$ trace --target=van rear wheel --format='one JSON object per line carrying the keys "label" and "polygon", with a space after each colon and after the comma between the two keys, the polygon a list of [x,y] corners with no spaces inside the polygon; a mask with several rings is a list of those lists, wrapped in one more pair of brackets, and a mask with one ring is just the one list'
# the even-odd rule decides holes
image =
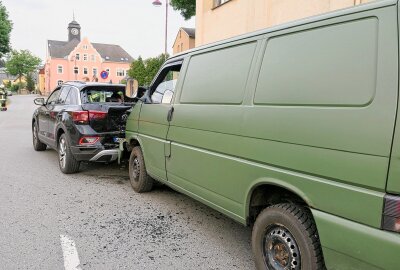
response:
{"label": "van rear wheel", "polygon": [[136,192],[141,193],[148,192],[152,190],[154,183],[154,181],[147,173],[141,148],[138,146],[134,147],[131,153],[129,161],[129,170],[130,182],[133,188]]}
{"label": "van rear wheel", "polygon": [[257,218],[253,228],[252,239],[252,248],[255,255],[256,265],[257,269],[262,269],[283,270],[290,269],[292,270],[305,269],[315,270],[324,269],[324,263],[317,230],[311,213],[309,209],[292,203],[283,203],[268,207],[261,212]]}

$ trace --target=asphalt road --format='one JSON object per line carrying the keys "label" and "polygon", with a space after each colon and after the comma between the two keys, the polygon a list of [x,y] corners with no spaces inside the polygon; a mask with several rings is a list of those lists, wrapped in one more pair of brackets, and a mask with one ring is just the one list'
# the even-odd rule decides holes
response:
{"label": "asphalt road", "polygon": [[[31,130],[31,116],[36,106],[32,103],[34,96],[12,96],[8,112],[0,112],[0,269],[68,269],[78,256],[80,263],[77,269],[254,269],[251,247],[251,230],[239,224],[194,200],[165,187],[158,187],[155,191],[145,194],[136,194],[130,186],[127,169],[114,164],[82,164],[79,174],[65,175],[60,172],[57,161],[57,152],[48,149],[44,152],[35,152],[32,147]],[[65,239],[72,241],[67,243]]]}

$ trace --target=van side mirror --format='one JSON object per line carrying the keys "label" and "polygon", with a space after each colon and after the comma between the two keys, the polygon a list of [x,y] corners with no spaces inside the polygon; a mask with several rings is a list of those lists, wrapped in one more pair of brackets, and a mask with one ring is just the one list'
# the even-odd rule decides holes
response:
{"label": "van side mirror", "polygon": [[37,98],[35,99],[34,100],[34,104],[41,106],[45,104],[45,99],[43,98]]}
{"label": "van side mirror", "polygon": [[138,81],[135,79],[129,78],[128,80],[127,78],[126,84],[125,95],[132,98],[137,98],[138,96],[138,92],[139,88]]}

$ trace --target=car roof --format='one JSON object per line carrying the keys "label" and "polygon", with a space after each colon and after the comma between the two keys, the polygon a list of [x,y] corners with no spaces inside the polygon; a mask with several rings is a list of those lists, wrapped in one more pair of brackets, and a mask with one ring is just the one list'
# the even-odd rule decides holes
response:
{"label": "car roof", "polygon": [[81,90],[85,88],[90,86],[99,87],[105,87],[103,86],[112,87],[121,87],[125,88],[125,85],[123,84],[113,84],[109,83],[91,82],[73,81],[66,81],[68,82],[64,82],[63,85],[68,85],[73,86]]}

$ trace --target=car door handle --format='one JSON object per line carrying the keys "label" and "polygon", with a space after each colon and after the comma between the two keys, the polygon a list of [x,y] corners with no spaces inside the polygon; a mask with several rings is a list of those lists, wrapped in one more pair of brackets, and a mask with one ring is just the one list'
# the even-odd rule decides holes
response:
{"label": "car door handle", "polygon": [[169,123],[172,119],[174,110],[174,107],[171,107],[169,111],[168,110],[167,120]]}

